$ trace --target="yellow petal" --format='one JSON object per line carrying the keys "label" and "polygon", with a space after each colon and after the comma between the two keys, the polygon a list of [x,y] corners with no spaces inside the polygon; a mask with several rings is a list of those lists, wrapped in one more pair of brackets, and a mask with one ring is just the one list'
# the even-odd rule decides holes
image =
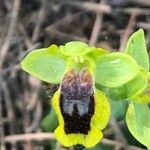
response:
{"label": "yellow petal", "polygon": [[96,89],[95,96],[95,112],[93,116],[91,121],[92,121],[95,126],[96,126],[101,130],[105,128],[109,120],[111,111],[110,105],[107,98],[103,92]]}

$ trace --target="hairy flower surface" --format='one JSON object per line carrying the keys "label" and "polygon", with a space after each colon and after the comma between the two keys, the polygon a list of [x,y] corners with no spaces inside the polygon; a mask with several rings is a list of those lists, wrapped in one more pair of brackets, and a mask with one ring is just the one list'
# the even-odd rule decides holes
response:
{"label": "hairy flower surface", "polygon": [[55,135],[58,141],[65,146],[69,147],[73,145],[80,144],[84,145],[86,147],[92,147],[96,145],[102,138],[103,134],[101,130],[105,128],[109,119],[110,113],[110,106],[104,93],[98,90],[96,90],[95,91],[93,78],[88,70],[85,69],[78,72],[74,70],[68,71],[65,75],[59,89],[54,95],[52,102],[52,104],[55,110],[59,120],[59,125],[55,131]]}

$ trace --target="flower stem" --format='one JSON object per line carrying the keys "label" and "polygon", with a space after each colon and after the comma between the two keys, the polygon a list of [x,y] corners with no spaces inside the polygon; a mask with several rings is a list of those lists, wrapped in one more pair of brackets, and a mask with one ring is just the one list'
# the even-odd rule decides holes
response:
{"label": "flower stem", "polygon": [[86,148],[82,145],[75,145],[73,148],[73,150],[84,150]]}

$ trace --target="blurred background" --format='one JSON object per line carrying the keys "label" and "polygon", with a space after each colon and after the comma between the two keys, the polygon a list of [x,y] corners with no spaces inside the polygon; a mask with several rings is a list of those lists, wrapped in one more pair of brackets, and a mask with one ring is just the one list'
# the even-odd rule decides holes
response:
{"label": "blurred background", "polygon": [[[144,29],[148,50],[150,47],[150,0],[0,0],[0,150],[67,150],[82,149],[82,146],[67,148],[64,147],[57,142],[54,137],[53,132],[57,125],[57,120],[50,103],[53,93],[58,89],[59,85],[53,85],[42,82],[23,71],[20,66],[20,61],[31,51],[35,49],[48,46],[54,43],[58,45],[63,44],[69,41],[76,40],[82,41],[95,46],[104,48],[113,51],[123,51],[129,36],[135,31],[140,28]],[[125,101],[119,102],[111,101],[112,109],[112,115],[108,126],[104,131],[104,138],[100,144],[89,150],[143,150],[145,149],[129,132],[125,123],[125,114],[127,106],[127,102]]]}

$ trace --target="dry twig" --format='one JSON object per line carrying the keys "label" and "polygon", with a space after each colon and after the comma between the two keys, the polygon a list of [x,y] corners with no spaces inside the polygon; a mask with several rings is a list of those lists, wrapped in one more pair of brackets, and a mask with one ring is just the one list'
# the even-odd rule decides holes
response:
{"label": "dry twig", "polygon": [[15,26],[17,21],[17,17],[19,9],[20,4],[20,0],[14,0],[14,1],[11,14],[10,21],[10,25],[9,25],[7,34],[3,44],[1,48],[0,55],[0,68],[1,68],[7,54],[8,48],[9,50],[10,42],[11,38],[14,31]]}
{"label": "dry twig", "polygon": [[[102,13],[98,13],[97,12],[96,17],[92,31],[91,38],[90,36],[89,44],[93,46],[94,45],[97,43],[98,38],[102,25],[102,17],[103,19]],[[100,4],[102,3],[101,1]]]}
{"label": "dry twig", "polygon": [[120,43],[120,49],[119,47],[120,51],[123,51],[125,47],[125,46],[127,43],[129,37],[132,32],[133,32],[135,24],[135,20],[137,16],[136,12],[133,12],[131,15],[126,28],[124,32],[122,33]]}
{"label": "dry twig", "polygon": [[[54,134],[50,133],[29,133],[27,134],[14,135],[6,136],[4,139],[5,142],[8,143],[24,142],[27,141],[37,141],[50,140],[54,139]],[[103,144],[109,145],[113,146],[120,145],[121,148],[125,148],[125,146],[127,146],[122,143],[118,141],[110,140],[111,139],[102,138],[104,139],[100,142]],[[128,150],[130,149],[131,150],[131,149],[134,150],[132,149],[137,150],[144,150],[144,149],[136,147],[137,146],[128,146]]]}
{"label": "dry twig", "polygon": [[91,2],[84,2],[74,1],[62,0],[62,2],[63,2],[70,5],[80,8],[84,9],[88,11],[92,11],[98,13],[104,12],[102,13],[108,13],[108,14],[112,12],[110,11],[112,11],[110,6],[106,4],[99,4]]}
{"label": "dry twig", "polygon": [[36,25],[33,32],[32,39],[33,43],[37,40],[39,35],[41,26],[45,18],[45,9],[47,1],[48,0],[43,0],[42,3],[42,5],[39,11],[37,19]]}

